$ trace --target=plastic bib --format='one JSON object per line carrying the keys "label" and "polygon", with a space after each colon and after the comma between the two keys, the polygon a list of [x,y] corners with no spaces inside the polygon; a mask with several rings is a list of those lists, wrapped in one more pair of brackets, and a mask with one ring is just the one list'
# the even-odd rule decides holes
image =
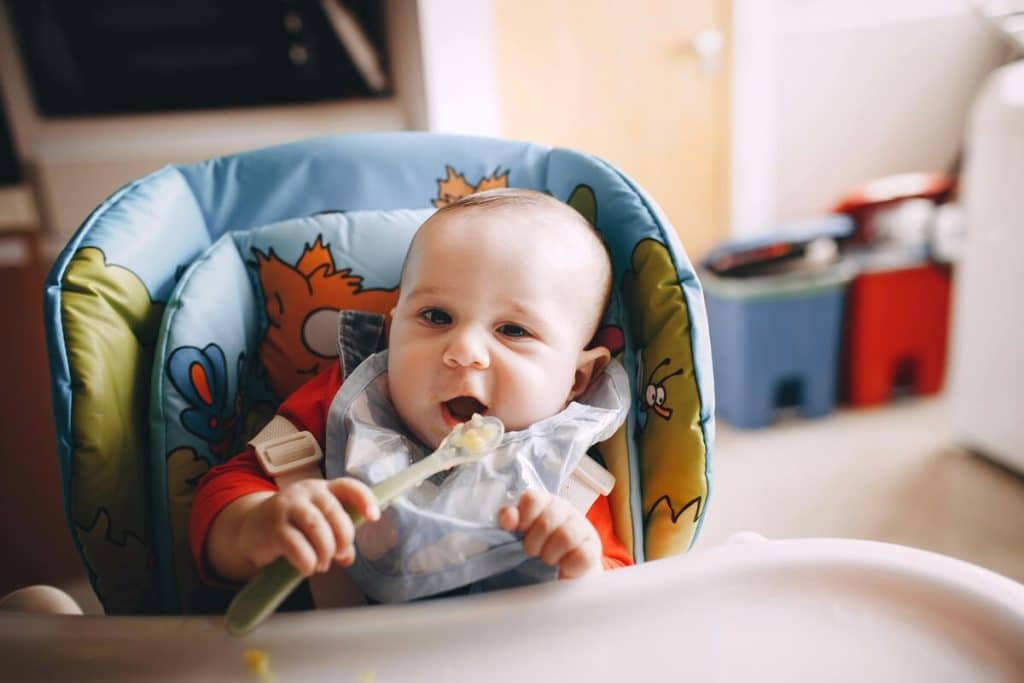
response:
{"label": "plastic bib", "polygon": [[[526,555],[519,537],[500,528],[496,521],[499,509],[515,502],[528,487],[557,493],[591,446],[611,436],[625,420],[629,404],[628,379],[624,368],[615,360],[592,383],[588,391],[558,414],[521,431],[507,432],[496,450],[479,461],[435,476],[400,497],[385,510],[380,521],[362,526],[356,534],[357,558],[348,573],[367,596],[380,602],[401,602],[442,593],[479,582],[473,590],[486,590],[555,579],[558,570]],[[372,486],[429,454],[427,449],[406,433],[390,401],[387,383],[387,351],[367,357],[346,380],[331,404],[327,426],[325,476],[354,476]]]}

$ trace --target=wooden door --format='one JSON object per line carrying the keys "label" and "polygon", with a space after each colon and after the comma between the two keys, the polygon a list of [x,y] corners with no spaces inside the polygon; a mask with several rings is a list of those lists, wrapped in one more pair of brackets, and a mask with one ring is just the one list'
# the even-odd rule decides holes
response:
{"label": "wooden door", "polygon": [[[494,0],[495,54],[502,130],[505,137],[573,148],[601,156],[633,177],[660,204],[679,233],[689,254],[694,260],[727,234],[728,126],[728,0],[646,0],[637,3],[618,0]],[[708,31],[718,31],[722,41],[720,64],[715,73],[705,73],[692,41]]]}

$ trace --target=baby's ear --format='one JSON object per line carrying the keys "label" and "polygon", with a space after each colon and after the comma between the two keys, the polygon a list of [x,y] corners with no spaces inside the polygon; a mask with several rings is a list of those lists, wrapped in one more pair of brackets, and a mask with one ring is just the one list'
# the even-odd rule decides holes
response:
{"label": "baby's ear", "polygon": [[573,400],[586,391],[595,377],[599,375],[609,363],[611,358],[609,350],[603,346],[595,346],[582,350],[579,355],[572,388],[570,393],[569,400]]}

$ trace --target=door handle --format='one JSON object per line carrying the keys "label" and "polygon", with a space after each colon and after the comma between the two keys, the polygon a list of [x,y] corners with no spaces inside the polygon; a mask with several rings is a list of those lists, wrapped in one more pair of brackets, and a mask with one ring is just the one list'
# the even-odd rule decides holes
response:
{"label": "door handle", "polygon": [[715,29],[705,29],[695,34],[689,41],[689,52],[696,56],[699,71],[701,75],[710,77],[716,75],[721,69],[724,44],[724,36],[721,30]]}

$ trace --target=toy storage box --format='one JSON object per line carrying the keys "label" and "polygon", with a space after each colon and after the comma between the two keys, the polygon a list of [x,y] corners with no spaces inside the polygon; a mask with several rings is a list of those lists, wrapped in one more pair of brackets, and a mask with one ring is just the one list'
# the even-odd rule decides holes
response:
{"label": "toy storage box", "polygon": [[713,350],[718,415],[734,426],[749,428],[765,426],[773,422],[777,407],[795,405],[805,417],[820,417],[834,410],[837,392],[837,377],[845,295],[851,272],[844,264],[837,264],[820,273],[736,279],[725,279],[706,273],[702,275]]}
{"label": "toy storage box", "polygon": [[850,284],[843,352],[843,397],[853,406],[877,405],[889,400],[895,391],[903,390],[918,394],[934,394],[942,388],[946,361],[951,291],[950,267],[925,262],[914,265],[883,267],[866,263]]}

